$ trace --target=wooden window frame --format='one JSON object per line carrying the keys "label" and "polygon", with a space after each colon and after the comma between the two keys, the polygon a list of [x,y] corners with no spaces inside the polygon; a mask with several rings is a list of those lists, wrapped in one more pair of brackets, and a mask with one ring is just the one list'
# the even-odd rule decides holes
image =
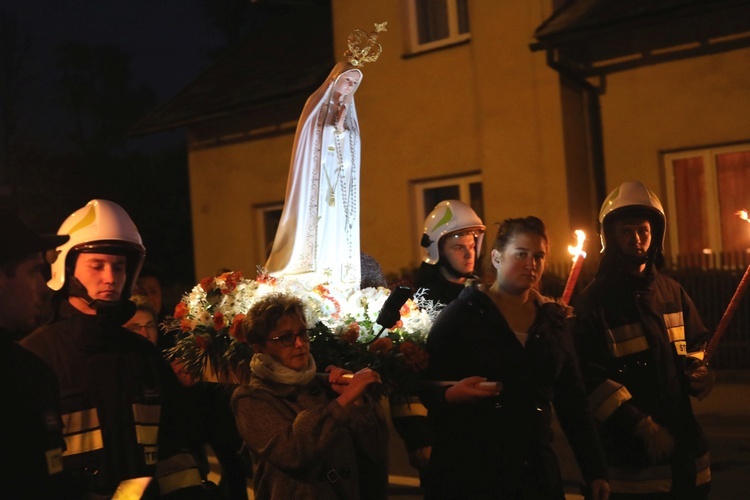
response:
{"label": "wooden window frame", "polygon": [[447,7],[448,25],[449,32],[448,37],[419,44],[417,11],[416,4],[416,0],[406,0],[402,2],[402,8],[405,20],[404,27],[405,52],[410,55],[429,51],[466,42],[471,38],[470,26],[468,33],[459,33],[458,0],[446,0]]}
{"label": "wooden window frame", "polygon": [[[668,153],[663,153],[663,162],[665,170],[667,198],[667,235],[672,254],[680,255],[678,223],[670,223],[670,217],[678,217],[676,202],[677,196],[675,188],[674,160],[702,157],[704,169],[707,216],[709,248],[704,249],[704,253],[723,252],[723,246],[716,157],[723,154],[737,152],[750,152],[750,142],[740,144],[702,148]],[[738,210],[744,208],[739,206]]]}
{"label": "wooden window frame", "polygon": [[[424,221],[433,208],[425,209],[425,197],[424,192],[429,189],[453,186],[458,186],[459,190],[459,200],[471,206],[471,198],[470,185],[477,183],[483,185],[481,173],[473,172],[447,177],[418,180],[413,181],[414,211],[414,218],[413,223],[416,230],[412,233],[416,236],[413,237],[415,252],[420,262],[422,258],[422,248],[419,244],[420,237],[424,228]],[[482,214],[478,214],[481,218]]]}

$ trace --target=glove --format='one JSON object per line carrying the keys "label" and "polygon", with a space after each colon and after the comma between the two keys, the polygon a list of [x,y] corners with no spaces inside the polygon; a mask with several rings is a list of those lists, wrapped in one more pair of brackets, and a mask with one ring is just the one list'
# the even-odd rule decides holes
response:
{"label": "glove", "polygon": [[674,439],[668,429],[653,421],[652,416],[647,416],[636,425],[635,434],[642,440],[647,453],[653,463],[658,463],[667,458],[672,454],[674,447]]}
{"label": "glove", "polygon": [[699,401],[705,399],[713,389],[715,381],[715,376],[713,371],[709,370],[708,366],[700,360],[693,358],[688,358],[688,365],[685,372],[689,382],[689,389],[690,395],[696,397]]}

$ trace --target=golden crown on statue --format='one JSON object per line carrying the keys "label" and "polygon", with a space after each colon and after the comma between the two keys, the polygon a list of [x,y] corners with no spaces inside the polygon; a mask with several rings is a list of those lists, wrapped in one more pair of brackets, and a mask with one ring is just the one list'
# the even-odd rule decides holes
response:
{"label": "golden crown on statue", "polygon": [[355,67],[360,67],[367,63],[376,61],[382,51],[382,47],[377,41],[379,32],[386,31],[387,22],[381,23],[374,23],[375,30],[368,33],[360,29],[356,29],[348,36],[347,41],[348,49],[344,54],[347,61]]}

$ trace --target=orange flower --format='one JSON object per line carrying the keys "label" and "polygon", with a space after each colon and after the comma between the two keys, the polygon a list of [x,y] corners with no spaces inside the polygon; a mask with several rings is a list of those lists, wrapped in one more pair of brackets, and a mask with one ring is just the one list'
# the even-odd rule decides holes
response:
{"label": "orange flower", "polygon": [[225,325],[224,317],[223,313],[219,312],[216,312],[213,317],[213,326],[214,328],[217,332],[222,329]]}
{"label": "orange flower", "polygon": [[387,337],[383,338],[380,338],[373,342],[369,349],[372,352],[376,354],[386,354],[393,349],[393,343],[391,339]]}
{"label": "orange flower", "polygon": [[211,291],[215,288],[215,284],[214,279],[213,277],[205,277],[207,278],[203,278],[200,282],[200,286],[203,290],[203,291],[207,293]]}
{"label": "orange flower", "polygon": [[351,344],[355,344],[359,337],[361,328],[357,322],[353,322],[348,325],[347,329],[341,336],[341,341]]}
{"label": "orange flower", "polygon": [[189,312],[189,308],[188,307],[185,303],[181,302],[180,302],[175,306],[174,317],[176,319],[181,319],[185,317],[186,317]]}
{"label": "orange flower", "polygon": [[189,332],[193,330],[195,326],[195,324],[194,320],[187,318],[183,318],[180,322],[180,329],[185,332]]}
{"label": "orange flower", "polygon": [[335,312],[331,314],[331,318],[337,319],[340,317],[341,307],[338,302],[330,292],[324,285],[321,284],[316,286],[313,290],[325,299],[329,300],[334,304]]}
{"label": "orange flower", "polygon": [[243,342],[246,342],[244,330],[241,326],[242,322],[245,318],[245,314],[239,314],[235,316],[229,329],[229,334],[238,341]]}
{"label": "orange flower", "polygon": [[415,343],[411,341],[405,341],[400,344],[400,352],[403,356],[403,360],[406,366],[416,373],[423,370],[427,367],[429,359],[429,354],[423,349]]}
{"label": "orange flower", "polygon": [[400,316],[404,317],[408,317],[410,315],[411,309],[409,302],[410,302],[408,299],[400,309]]}

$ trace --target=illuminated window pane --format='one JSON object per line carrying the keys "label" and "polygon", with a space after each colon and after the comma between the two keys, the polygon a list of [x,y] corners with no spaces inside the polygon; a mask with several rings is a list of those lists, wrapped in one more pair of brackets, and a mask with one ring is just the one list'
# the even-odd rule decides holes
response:
{"label": "illuminated window pane", "polygon": [[679,253],[702,253],[705,248],[710,247],[708,232],[708,226],[705,187],[705,174],[702,156],[677,160],[673,160],[677,212],[676,216],[677,220],[679,239]]}
{"label": "illuminated window pane", "polygon": [[716,166],[719,207],[721,226],[722,245],[725,251],[744,251],[750,247],[750,224],[740,224],[737,211],[750,209],[750,151],[740,151],[736,152],[719,154],[715,156]]}

